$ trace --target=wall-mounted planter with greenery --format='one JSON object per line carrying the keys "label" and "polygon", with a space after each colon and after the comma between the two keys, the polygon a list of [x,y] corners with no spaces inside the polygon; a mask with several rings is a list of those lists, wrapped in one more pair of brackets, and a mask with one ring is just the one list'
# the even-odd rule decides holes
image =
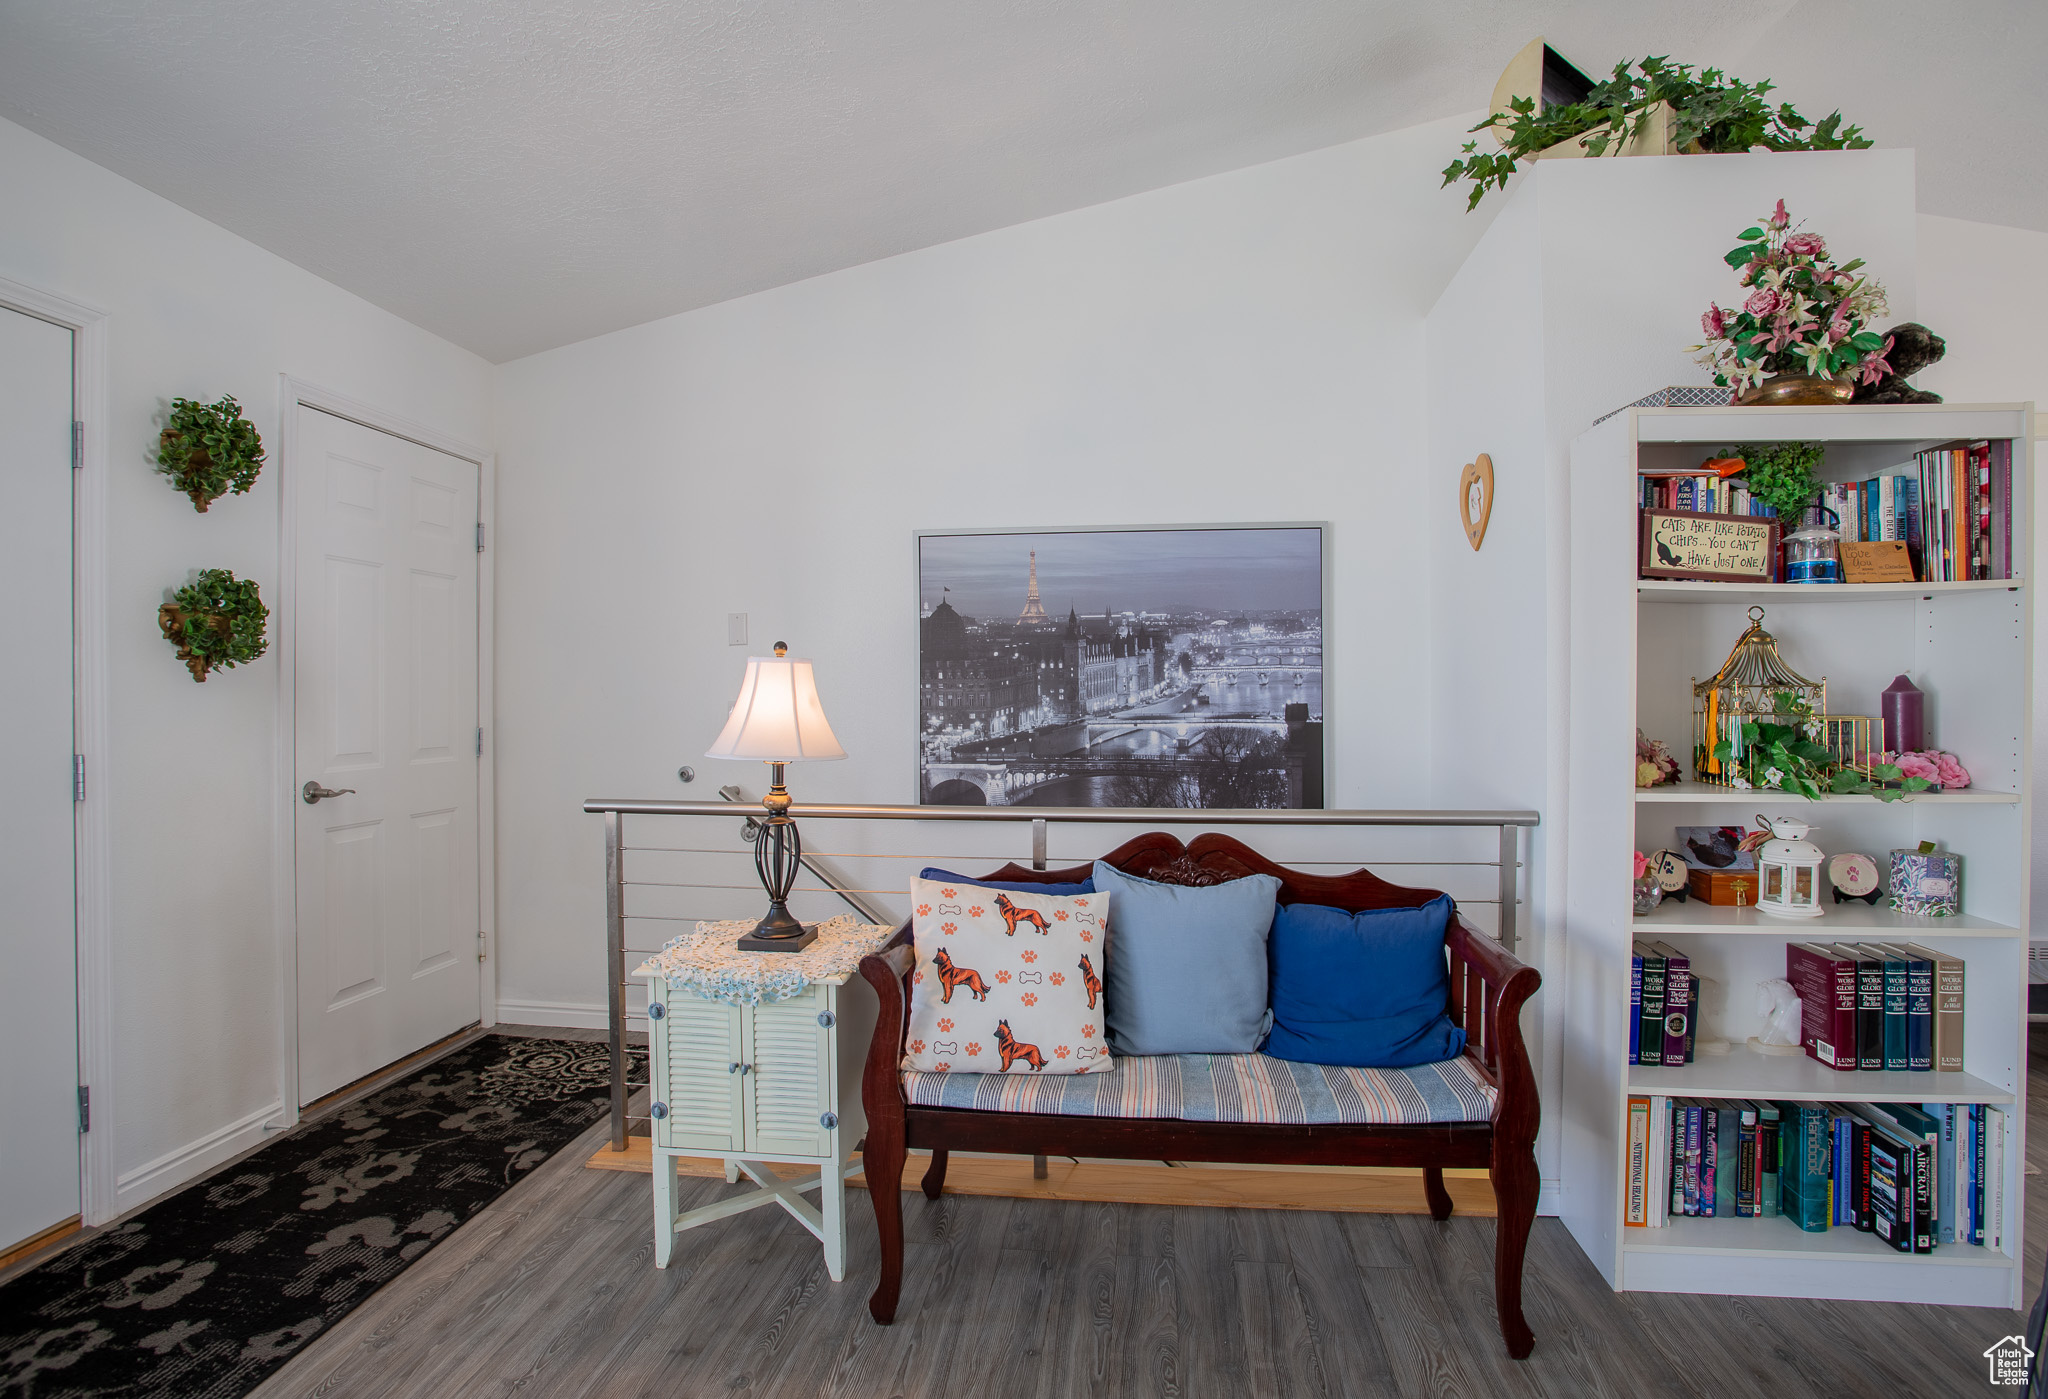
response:
{"label": "wall-mounted planter with greenery", "polygon": [[178,658],[184,661],[196,682],[203,682],[210,668],[228,669],[262,656],[267,648],[265,632],[268,613],[255,581],[238,579],[227,569],[210,569],[199,572],[194,581],[177,590],[171,602],[159,608],[159,623],[165,637],[177,646]]}
{"label": "wall-mounted planter with greenery", "polygon": [[221,494],[247,492],[256,480],[265,459],[257,429],[242,415],[238,402],[230,395],[210,405],[183,398],[174,400],[167,423],[160,435],[158,469],[191,498],[197,511],[204,513]]}

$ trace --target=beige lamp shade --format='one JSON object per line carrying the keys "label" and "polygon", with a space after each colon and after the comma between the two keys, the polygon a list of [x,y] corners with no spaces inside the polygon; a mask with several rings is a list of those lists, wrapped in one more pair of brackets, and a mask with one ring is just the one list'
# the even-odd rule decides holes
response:
{"label": "beige lamp shade", "polygon": [[706,757],[786,762],[841,759],[848,756],[838,742],[822,709],[809,660],[784,657],[749,657],[738,696],[723,728]]}

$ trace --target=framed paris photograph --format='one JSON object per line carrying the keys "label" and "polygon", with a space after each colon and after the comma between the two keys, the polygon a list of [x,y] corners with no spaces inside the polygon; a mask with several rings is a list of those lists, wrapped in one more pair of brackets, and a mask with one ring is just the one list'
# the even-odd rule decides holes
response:
{"label": "framed paris photograph", "polygon": [[1318,523],[1104,529],[928,532],[916,536],[919,628],[918,800],[925,804],[1154,807],[1206,809],[1321,809],[1324,805],[1326,527]]}

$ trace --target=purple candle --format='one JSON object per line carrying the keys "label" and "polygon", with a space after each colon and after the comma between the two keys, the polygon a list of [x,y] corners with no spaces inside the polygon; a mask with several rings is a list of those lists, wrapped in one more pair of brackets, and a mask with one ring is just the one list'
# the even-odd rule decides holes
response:
{"label": "purple candle", "polygon": [[1891,753],[1922,750],[1925,746],[1924,715],[1924,693],[1902,674],[1880,695],[1884,748]]}

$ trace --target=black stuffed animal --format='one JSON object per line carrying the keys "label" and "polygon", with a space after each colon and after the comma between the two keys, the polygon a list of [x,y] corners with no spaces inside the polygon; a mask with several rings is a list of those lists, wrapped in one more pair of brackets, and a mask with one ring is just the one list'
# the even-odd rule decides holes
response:
{"label": "black stuffed animal", "polygon": [[1856,387],[1852,402],[1859,404],[1922,404],[1943,402],[1941,395],[1912,387],[1906,380],[1944,357],[1946,347],[1944,340],[1919,323],[1907,322],[1894,327],[1885,333],[1894,342],[1885,357],[1892,371],[1877,382]]}

